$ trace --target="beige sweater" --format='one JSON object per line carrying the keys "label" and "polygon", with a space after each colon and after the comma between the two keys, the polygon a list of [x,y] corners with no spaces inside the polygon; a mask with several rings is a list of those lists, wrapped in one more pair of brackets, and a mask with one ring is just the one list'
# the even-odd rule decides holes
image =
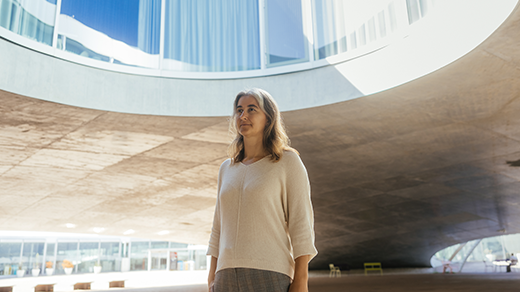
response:
{"label": "beige sweater", "polygon": [[219,173],[218,194],[212,231],[207,254],[218,258],[217,271],[228,268],[250,268],[273,271],[285,274],[293,278],[294,272],[294,259],[303,255],[310,255],[314,257],[317,253],[314,242],[313,212],[310,197],[310,187],[307,172],[299,156],[295,152],[285,151],[279,162],[272,162],[269,156],[249,165],[240,163],[232,164],[230,158],[221,164]]}

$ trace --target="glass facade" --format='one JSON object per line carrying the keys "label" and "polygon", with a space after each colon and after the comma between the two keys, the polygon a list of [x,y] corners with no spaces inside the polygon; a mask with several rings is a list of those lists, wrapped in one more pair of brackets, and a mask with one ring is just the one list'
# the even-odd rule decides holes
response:
{"label": "glass facade", "polygon": [[81,56],[105,62],[151,68],[158,68],[159,64],[160,32],[160,0],[114,0],[110,1],[98,0],[84,1],[62,0],[58,31],[58,48]]}
{"label": "glass facade", "polygon": [[102,271],[121,271],[121,257],[122,259],[121,249],[122,243],[118,242],[101,242],[100,245],[99,254],[100,264],[102,268]]}
{"label": "glass facade", "polygon": [[42,258],[44,254],[44,250],[45,242],[24,242],[23,249],[22,258],[21,263],[22,261],[22,266],[31,269],[40,269],[40,273],[42,270]]}
{"label": "glass facade", "polygon": [[464,243],[454,245],[437,252],[432,258],[431,262],[433,267],[437,267],[442,266],[443,262],[450,261],[451,265],[461,269],[463,264],[470,263],[477,263],[481,264],[483,269],[487,266],[493,267],[493,262],[497,266],[497,262],[504,261],[510,258],[511,254],[515,254],[518,258],[520,255],[520,234],[508,235],[498,236],[474,240]]}
{"label": "glass facade", "polygon": [[284,1],[270,0],[266,0],[266,48],[267,62],[268,66],[290,64],[308,60],[307,52],[308,42],[303,29],[303,16],[301,0],[288,0]]}
{"label": "glass facade", "polygon": [[17,270],[18,270],[21,259],[22,243],[20,242],[0,242],[0,275],[15,275]]}
{"label": "glass facade", "polygon": [[206,246],[193,246],[186,244],[163,241],[155,241],[125,238],[117,239],[59,239],[54,238],[38,240],[19,238],[3,238],[0,233],[0,277],[15,275],[18,269],[26,270],[26,276],[32,276],[32,269],[39,269],[39,275],[43,276],[51,273],[45,268],[54,268],[51,274],[58,275],[67,274],[61,264],[66,261],[71,262],[74,266],[72,273],[94,273],[95,267],[100,266],[102,272],[162,270],[203,270],[207,268]]}
{"label": "glass facade", "polygon": [[30,39],[51,46],[53,37],[56,9],[56,0],[53,1],[39,0],[26,1],[22,0],[0,0],[0,26],[13,32]]}
{"label": "glass facade", "polygon": [[74,264],[74,271],[77,271],[77,264],[81,262],[80,259],[78,247],[80,242],[58,242],[57,245],[58,246],[57,250],[57,254],[55,268],[55,274],[66,274],[63,266],[64,260],[67,260]]}
{"label": "glass facade", "polygon": [[[370,6],[365,9],[365,13],[355,14],[357,7],[367,7],[367,2],[357,1],[327,0],[313,0],[314,51],[314,58],[317,60],[360,48],[370,43],[387,36],[387,31],[394,32],[397,28],[396,10],[394,1],[376,1],[370,2]],[[366,10],[370,10],[367,14]]]}
{"label": "glass facade", "polygon": [[148,262],[148,249],[150,249],[150,244],[149,240],[144,242],[132,242],[130,246],[131,253],[130,268],[132,270],[147,270]]}
{"label": "glass facade", "polygon": [[211,0],[196,0],[192,1],[174,0],[166,0],[164,57],[165,61],[164,67],[170,70],[208,72],[238,71],[260,69],[260,46],[258,1],[228,0],[217,1]]}
{"label": "glass facade", "polygon": [[353,58],[366,52],[367,44],[379,43],[370,50],[375,50],[387,44],[381,40],[424,17],[434,5],[434,0],[287,0],[283,1],[275,0],[190,0],[91,0],[87,1],[63,0],[0,0],[0,27],[32,40],[57,49],[47,53],[82,63],[125,72],[139,69],[150,69],[157,74],[161,72],[230,72],[257,71],[259,76],[273,72],[280,73],[279,67],[288,66],[295,71],[308,67],[295,65],[311,62],[312,66],[324,66],[328,62],[312,63],[334,56],[346,53],[345,58]]}

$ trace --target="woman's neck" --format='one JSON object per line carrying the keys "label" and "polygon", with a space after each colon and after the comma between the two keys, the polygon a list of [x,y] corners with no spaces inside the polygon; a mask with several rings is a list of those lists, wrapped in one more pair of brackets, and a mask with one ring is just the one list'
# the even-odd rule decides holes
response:
{"label": "woman's neck", "polygon": [[257,161],[261,159],[267,155],[267,151],[264,149],[263,142],[262,138],[254,137],[252,137],[248,138],[244,137],[244,157],[243,161],[244,163],[249,162],[251,163]]}

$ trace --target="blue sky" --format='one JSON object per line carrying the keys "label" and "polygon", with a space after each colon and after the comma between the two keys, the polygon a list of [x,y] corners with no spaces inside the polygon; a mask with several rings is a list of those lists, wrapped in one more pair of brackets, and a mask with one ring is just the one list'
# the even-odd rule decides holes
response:
{"label": "blue sky", "polygon": [[[90,0],[86,1],[82,0],[62,0],[61,13],[72,17],[84,24],[96,30],[104,33],[114,39],[122,41],[129,45],[137,47],[138,18],[139,6],[139,0]],[[48,1],[52,3],[52,0],[46,0]]]}

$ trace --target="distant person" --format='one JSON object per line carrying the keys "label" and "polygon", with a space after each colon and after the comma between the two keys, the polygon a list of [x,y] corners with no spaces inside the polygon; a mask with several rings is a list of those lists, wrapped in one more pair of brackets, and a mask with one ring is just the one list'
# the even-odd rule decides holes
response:
{"label": "distant person", "polygon": [[310,186],[306,169],[296,150],[290,147],[277,104],[268,92],[261,89],[238,92],[233,104],[233,114],[230,120],[230,130],[235,133],[235,137],[228,150],[230,158],[223,162],[219,170],[218,193],[211,236],[207,255],[211,255],[211,264],[208,279],[209,291],[246,291],[285,292],[308,291],[308,263],[317,253],[314,243],[313,211],[310,198]]}
{"label": "distant person", "polygon": [[510,262],[508,266],[507,267],[506,272],[511,272],[511,266],[517,265],[518,261],[518,258],[512,253],[509,260],[510,260]]}

